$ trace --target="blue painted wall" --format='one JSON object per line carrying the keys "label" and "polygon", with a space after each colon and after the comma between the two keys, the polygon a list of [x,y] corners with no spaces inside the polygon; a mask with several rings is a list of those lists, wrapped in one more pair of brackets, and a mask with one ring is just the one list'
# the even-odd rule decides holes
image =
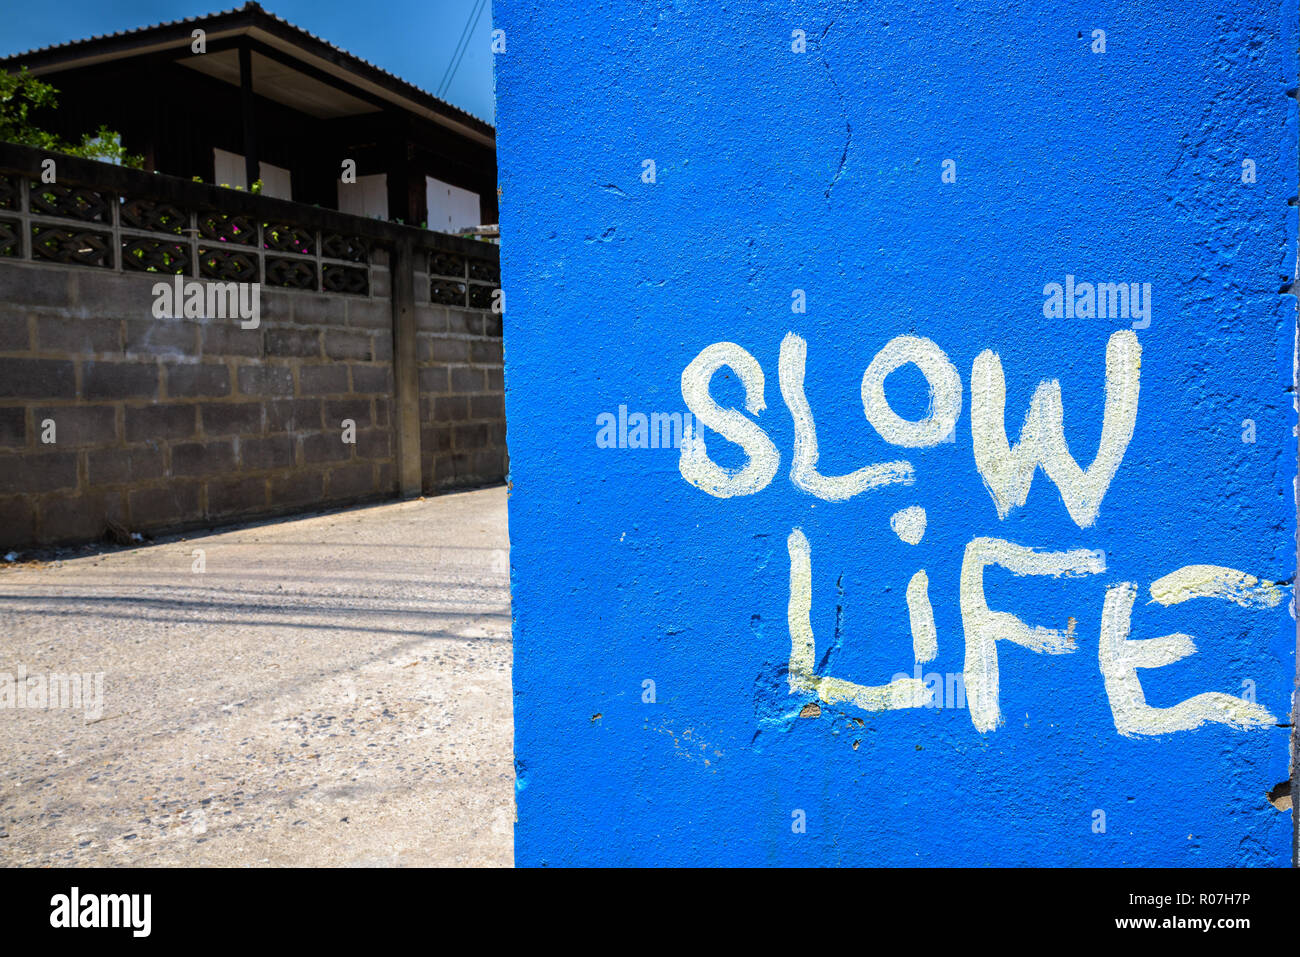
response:
{"label": "blue painted wall", "polygon": [[[1198,651],[1171,666],[1138,671],[1149,705],[1167,707],[1206,691],[1253,697],[1282,724],[1290,721],[1295,670],[1292,356],[1295,298],[1280,294],[1295,266],[1296,122],[1296,1],[1182,0],[1110,8],[1073,2],[953,3],[532,3],[497,0],[493,16],[508,45],[496,56],[515,642],[516,861],[520,864],[875,864],[1282,865],[1291,861],[1292,823],[1264,795],[1288,775],[1288,728],[1203,727],[1160,735],[1121,735],[1098,664],[1102,609],[1108,587],[1136,584],[1132,639],[1186,632]],[[958,585],[967,543],[984,535],[1043,550],[1104,552],[1104,572],[1063,579],[985,572],[988,605],[1036,626],[1073,631],[1072,652],[1047,655],[999,640],[1001,725],[978,731],[969,706],[879,711],[823,702],[789,687],[792,528],[808,538],[817,673],[874,686],[915,668],[905,589],[917,569],[927,570],[938,652],[923,673],[962,674],[967,651]],[[1136,429],[1092,526],[1080,528],[1041,469],[1024,503],[1001,520],[972,455],[972,362],[985,349],[999,354],[1006,378],[1006,429],[1014,442],[1038,383],[1059,379],[1070,452],[1086,467],[1099,448],[1107,341],[1130,320],[1044,317],[1045,287],[1065,279],[1151,283],[1150,325],[1134,330],[1142,350]],[[602,413],[685,411],[681,373],[710,344],[726,341],[747,349],[765,373],[765,410],[750,414],[780,451],[778,474],[756,494],[717,498],[682,478],[678,449],[601,448]],[[898,335],[932,339],[960,373],[963,403],[953,440],[922,449],[890,446],[866,419],[859,390],[865,368]],[[827,475],[886,461],[909,461],[916,480],[826,502],[790,482],[795,427],[778,385],[778,351],[788,331],[807,341],[806,389]],[[1150,602],[1150,582],[1192,564],[1220,565],[1285,584],[1273,608],[1204,597],[1167,607]],[[913,421],[927,414],[927,382],[912,366],[887,379],[891,407]],[[890,530],[890,516],[913,504],[927,510],[925,538],[909,546]],[[710,386],[719,405],[745,409],[738,376],[723,367]],[[728,469],[746,464],[741,448],[706,430],[707,453]],[[806,291],[807,312],[792,312],[794,289]]]}

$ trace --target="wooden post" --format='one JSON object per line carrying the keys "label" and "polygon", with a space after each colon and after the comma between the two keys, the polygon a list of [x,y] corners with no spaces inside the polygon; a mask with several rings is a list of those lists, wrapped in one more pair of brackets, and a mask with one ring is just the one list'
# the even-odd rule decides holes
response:
{"label": "wooden post", "polygon": [[415,251],[411,239],[403,239],[392,248],[390,262],[390,278],[393,327],[393,363],[395,398],[394,403],[397,469],[400,495],[406,499],[421,495],[420,407],[415,302]]}
{"label": "wooden post", "polygon": [[260,164],[258,154],[257,134],[250,47],[245,43],[239,47],[239,62],[243,135],[243,147],[246,175],[246,188],[251,191],[254,182],[260,178]]}
{"label": "wooden post", "polygon": [[410,195],[410,165],[407,124],[402,117],[393,117],[390,122],[389,139],[385,147],[389,219],[393,221],[399,221],[409,226],[419,226],[421,220],[412,218]]}

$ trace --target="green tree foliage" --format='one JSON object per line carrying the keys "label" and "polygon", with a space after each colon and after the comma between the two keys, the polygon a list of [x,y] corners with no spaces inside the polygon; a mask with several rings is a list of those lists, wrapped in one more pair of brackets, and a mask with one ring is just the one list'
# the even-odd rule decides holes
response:
{"label": "green tree foliage", "polygon": [[57,89],[29,74],[25,67],[16,73],[0,72],[0,140],[44,150],[140,169],[144,158],[127,152],[122,144],[120,134],[101,125],[96,131],[84,134],[79,142],[71,142],[39,128],[31,118],[31,113],[41,109],[57,109]]}

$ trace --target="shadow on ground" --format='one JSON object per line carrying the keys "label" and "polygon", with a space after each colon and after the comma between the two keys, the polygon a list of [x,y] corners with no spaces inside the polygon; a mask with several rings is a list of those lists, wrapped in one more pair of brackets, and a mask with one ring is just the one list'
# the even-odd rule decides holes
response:
{"label": "shadow on ground", "polygon": [[505,488],[496,488],[261,525],[122,551],[0,569],[0,672],[103,674],[102,708],[0,708],[0,865],[509,865],[512,859],[513,771],[511,758],[510,635]]}

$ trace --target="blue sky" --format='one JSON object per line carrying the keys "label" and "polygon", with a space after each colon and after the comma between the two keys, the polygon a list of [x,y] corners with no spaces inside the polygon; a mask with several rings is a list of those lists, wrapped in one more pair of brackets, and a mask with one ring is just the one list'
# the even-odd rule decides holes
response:
{"label": "blue sky", "polygon": [[[477,7],[481,9],[459,66],[441,98],[476,116],[494,122],[494,101],[490,42],[491,0],[392,0],[361,2],[346,0],[260,0],[263,8],[437,96],[466,24]],[[25,0],[0,0],[0,55],[5,56],[35,48],[241,6],[244,0],[60,0],[56,3]]]}

